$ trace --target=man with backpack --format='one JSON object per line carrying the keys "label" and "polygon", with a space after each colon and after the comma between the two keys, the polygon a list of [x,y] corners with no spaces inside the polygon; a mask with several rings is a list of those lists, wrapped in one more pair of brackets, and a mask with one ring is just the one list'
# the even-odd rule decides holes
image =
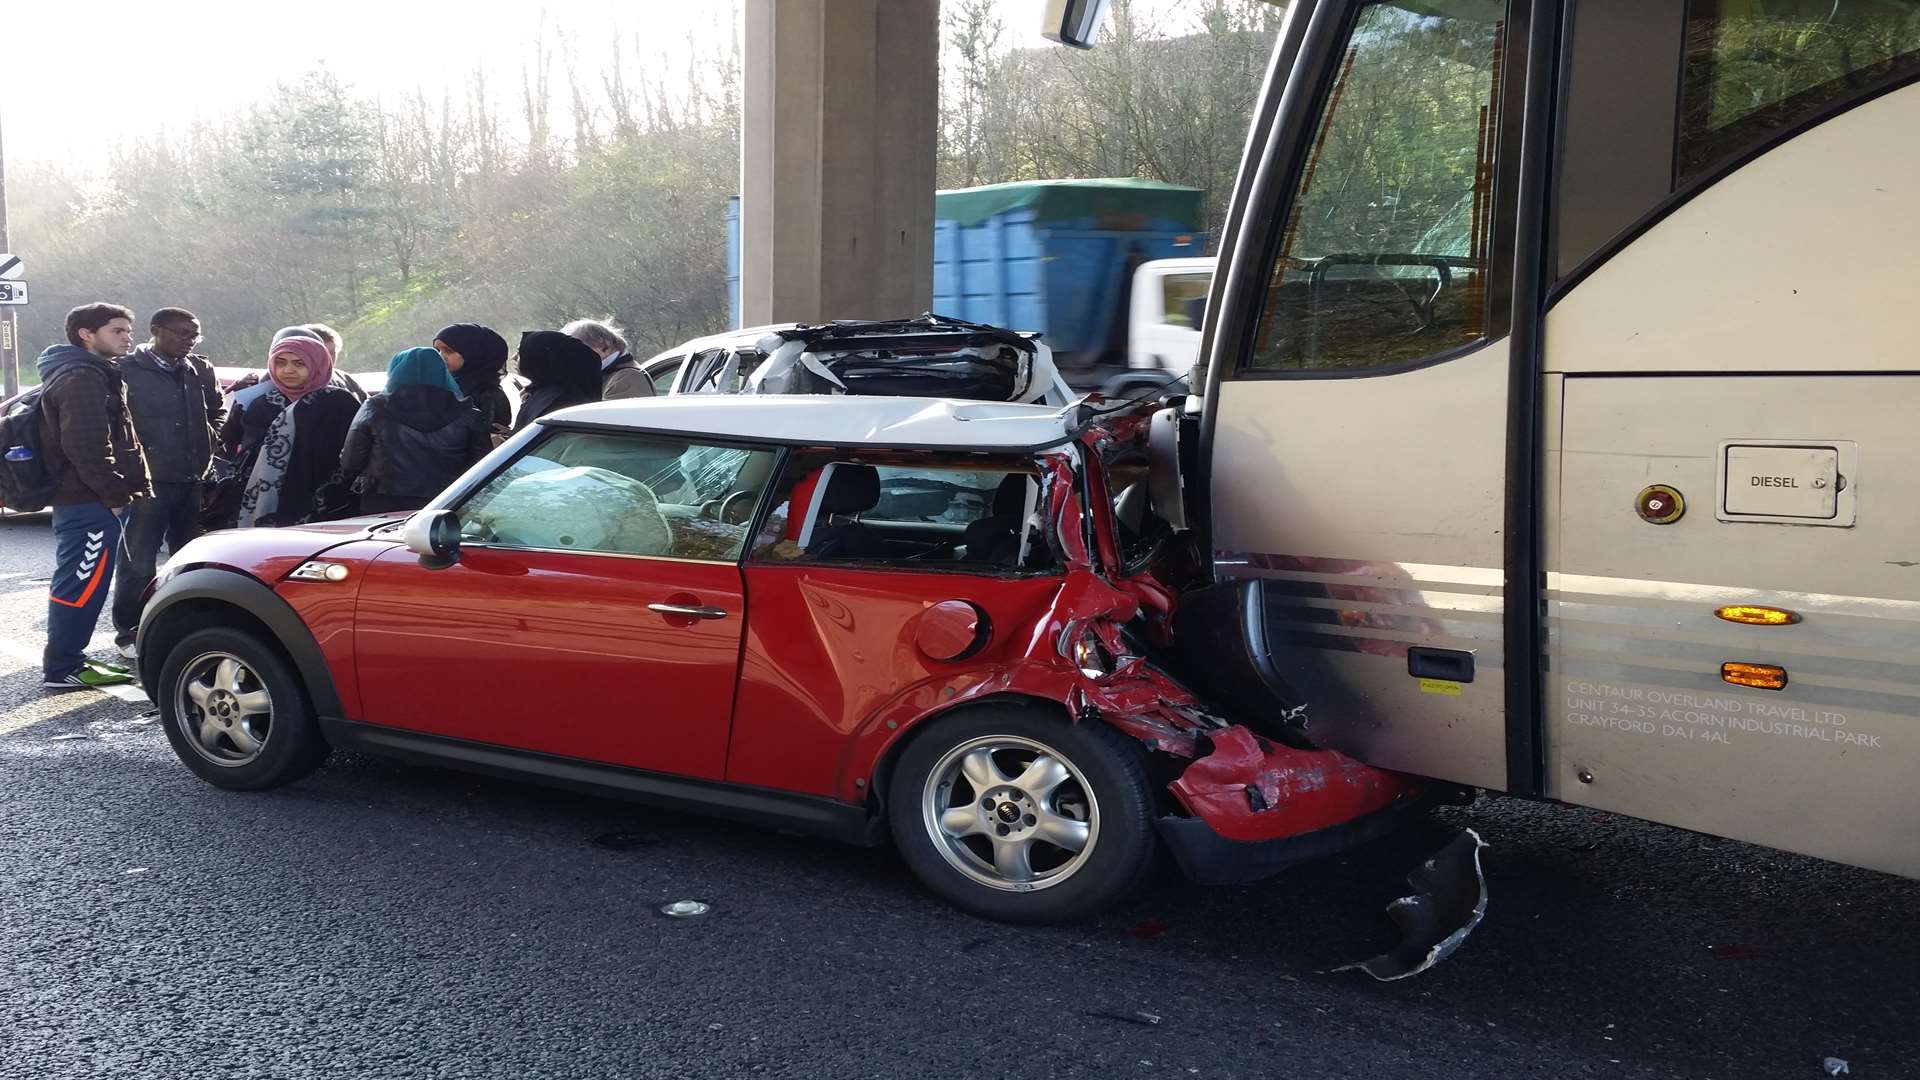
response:
{"label": "man with backpack", "polygon": [[43,657],[44,685],[50,688],[99,687],[133,681],[125,667],[91,661],[84,653],[109,594],[122,529],[116,512],[135,498],[151,494],[145,462],[127,405],[125,384],[116,361],[131,350],[133,313],[125,307],[97,302],[72,309],[65,318],[68,343],[49,347],[39,358],[40,451],[52,485],[50,495],[57,554],[50,590],[46,648]]}
{"label": "man with backpack", "polygon": [[142,607],[141,595],[152,579],[162,541],[173,552],[199,535],[204,481],[209,473],[218,430],[225,414],[219,382],[210,361],[191,350],[201,339],[201,324],[193,312],[171,307],[159,309],[150,317],[150,341],[116,363],[126,387],[127,404],[153,487],[152,496],[135,498],[122,516],[121,563],[115,571],[111,613],[120,655],[132,658]]}

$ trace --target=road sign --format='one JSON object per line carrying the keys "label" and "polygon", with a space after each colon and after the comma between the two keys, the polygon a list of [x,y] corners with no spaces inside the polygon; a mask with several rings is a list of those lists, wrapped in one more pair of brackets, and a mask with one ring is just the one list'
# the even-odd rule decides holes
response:
{"label": "road sign", "polygon": [[0,280],[20,280],[24,278],[24,268],[22,256],[9,253],[0,253]]}
{"label": "road sign", "polygon": [[0,305],[24,305],[28,303],[28,293],[27,282],[19,280],[0,280]]}

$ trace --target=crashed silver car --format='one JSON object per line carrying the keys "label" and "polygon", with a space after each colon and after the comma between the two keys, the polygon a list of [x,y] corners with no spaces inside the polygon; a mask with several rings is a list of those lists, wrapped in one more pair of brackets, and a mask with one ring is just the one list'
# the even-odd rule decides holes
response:
{"label": "crashed silver car", "polygon": [[779,324],[736,330],[696,339],[651,357],[642,366],[661,393],[821,394],[929,397],[1065,406],[1081,398],[1061,376],[1041,335],[926,314],[912,319]]}

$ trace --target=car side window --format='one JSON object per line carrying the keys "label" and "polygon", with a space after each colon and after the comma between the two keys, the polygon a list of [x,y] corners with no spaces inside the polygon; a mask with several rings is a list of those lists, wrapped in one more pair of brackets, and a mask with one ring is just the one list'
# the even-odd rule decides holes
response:
{"label": "car side window", "polygon": [[1034,573],[1051,571],[1056,561],[1040,527],[1045,506],[1041,474],[1030,459],[1012,459],[987,465],[975,459],[910,461],[859,457],[824,451],[793,456],[753,551],[754,560],[770,562],[825,562],[992,573]]}
{"label": "car side window", "polygon": [[745,545],[749,523],[772,472],[776,454],[773,450],[696,443],[646,435],[558,430],[545,437],[457,508],[464,544],[719,561],[736,561]]}
{"label": "car side window", "polygon": [[1731,155],[1806,120],[1828,106],[1856,96],[1887,77],[1920,68],[1920,3],[1865,0],[1695,0],[1689,5],[1683,68],[1677,173],[1682,186]]}
{"label": "car side window", "polygon": [[683,355],[670,358],[664,361],[651,363],[645,368],[656,394],[664,395],[669,393],[679,372],[686,362],[687,357]]}
{"label": "car side window", "polygon": [[1360,8],[1344,56],[1340,58],[1284,224],[1247,370],[1273,372],[1361,371],[1410,362],[1467,345],[1486,336],[1498,113],[1496,69],[1501,61],[1502,15],[1497,5],[1423,5],[1377,2]]}
{"label": "car side window", "polygon": [[685,377],[679,393],[738,393],[765,357],[758,350],[748,347],[736,349],[722,348],[711,349],[693,354],[687,361]]}

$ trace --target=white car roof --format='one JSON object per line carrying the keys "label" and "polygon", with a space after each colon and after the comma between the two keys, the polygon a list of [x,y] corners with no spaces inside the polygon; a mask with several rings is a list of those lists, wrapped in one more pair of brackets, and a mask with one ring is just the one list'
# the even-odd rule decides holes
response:
{"label": "white car roof", "polygon": [[1063,443],[1072,437],[1066,410],[1050,406],[930,398],[877,396],[689,394],[606,401],[566,408],[542,418],[541,423],[562,422],[677,435],[774,444],[972,451],[1030,451]]}

